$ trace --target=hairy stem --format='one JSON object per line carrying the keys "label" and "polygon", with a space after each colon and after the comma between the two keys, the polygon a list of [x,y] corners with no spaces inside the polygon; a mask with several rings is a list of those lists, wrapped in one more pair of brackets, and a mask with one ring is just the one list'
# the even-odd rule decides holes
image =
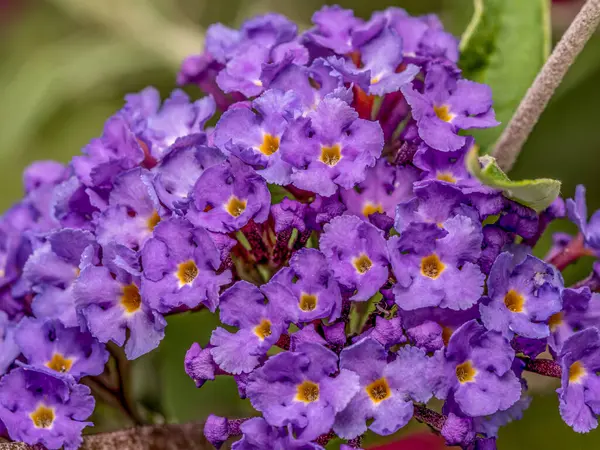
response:
{"label": "hairy stem", "polygon": [[581,233],[571,240],[571,241],[563,250],[552,257],[548,262],[561,271],[571,264],[575,262],[581,257],[591,254],[585,247],[584,238]]}
{"label": "hairy stem", "polygon": [[492,153],[504,171],[509,171],[514,164],[523,146],[545,108],[570,67],[600,23],[600,0],[587,0],[583,7],[561,39],[524,97],[514,115],[500,137]]}
{"label": "hairy stem", "polygon": [[425,423],[435,431],[439,433],[442,429],[446,420],[446,416],[430,409],[424,405],[416,404],[414,406],[414,418],[420,422]]}
{"label": "hairy stem", "polygon": [[562,369],[559,363],[555,361],[547,359],[537,359],[521,358],[525,363],[525,370],[542,375],[549,377],[557,378],[561,378],[562,374]]}

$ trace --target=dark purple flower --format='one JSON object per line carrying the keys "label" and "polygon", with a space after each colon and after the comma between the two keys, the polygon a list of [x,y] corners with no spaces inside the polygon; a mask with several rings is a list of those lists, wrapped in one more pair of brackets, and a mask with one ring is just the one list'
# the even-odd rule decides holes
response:
{"label": "dark purple flower", "polygon": [[458,310],[468,309],[478,301],[483,293],[484,276],[476,263],[481,251],[482,234],[480,225],[467,216],[458,215],[443,222],[441,228],[434,224],[415,224],[403,232],[400,237],[394,236],[388,242],[392,268],[397,281],[393,288],[396,302],[401,309],[410,310],[433,306]]}
{"label": "dark purple flower", "polygon": [[351,290],[354,294],[350,300],[365,301],[372,297],[387,280],[389,272],[388,268],[389,260],[386,244],[382,231],[355,216],[348,215],[335,218],[324,227],[324,232],[321,236],[320,247],[339,283]]}
{"label": "dark purple flower", "polygon": [[428,358],[422,350],[412,347],[403,347],[398,351],[396,359],[388,363],[388,353],[382,345],[373,339],[366,338],[342,351],[340,357],[340,369],[356,373],[359,377],[360,388],[345,409],[338,413],[333,429],[342,438],[351,439],[367,432],[367,419],[374,419],[368,428],[380,435],[391,435],[407,424],[413,415],[413,400],[426,403],[432,397],[432,386],[428,368]]}
{"label": "dark purple flower", "polygon": [[530,255],[520,260],[510,253],[506,252],[499,255],[491,270],[487,283],[489,299],[480,305],[481,317],[484,325],[490,330],[501,332],[505,336],[511,339],[514,334],[530,338],[545,338],[551,333],[547,323],[551,316],[562,310],[561,294],[563,287],[563,281],[559,271],[552,266]]}
{"label": "dark purple flower", "polygon": [[258,169],[258,173],[265,178],[267,182],[281,185],[290,183],[291,166],[282,160],[279,150],[281,138],[289,123],[299,111],[299,100],[293,91],[268,90],[252,102],[252,109],[244,107],[232,108],[225,112],[217,124],[214,133],[214,144],[226,153],[235,155],[248,164]]}
{"label": "dark purple flower", "polygon": [[146,299],[141,296],[139,291],[140,279],[123,270],[116,267],[98,266],[90,264],[83,268],[79,277],[74,285],[74,294],[77,311],[82,317],[89,332],[102,343],[112,341],[121,346],[125,345],[125,352],[128,359],[134,359],[156,348],[164,336],[165,320],[158,312],[149,305]]}
{"label": "dark purple flower", "polygon": [[321,231],[324,226],[334,218],[342,214],[347,209],[340,200],[338,195],[333,195],[329,197],[323,197],[318,194],[310,204],[306,210],[305,220],[308,228],[312,230]]}
{"label": "dark purple flower", "polygon": [[305,118],[301,118],[291,123],[282,138],[280,149],[282,159],[293,166],[292,185],[325,196],[332,196],[336,191],[338,186],[349,189],[366,178],[365,168],[374,166],[383,149],[383,134],[379,123],[358,118],[358,113],[345,102],[335,98],[325,98],[314,111],[309,112]]}
{"label": "dark purple flower", "polygon": [[0,380],[0,421],[4,423],[12,440],[24,442],[31,445],[40,444],[50,449],[76,450],[80,446],[83,440],[81,435],[84,428],[93,424],[85,421],[91,414],[94,408],[94,399],[90,394],[90,388],[73,382],[71,378],[60,375],[53,375],[46,370],[29,367],[21,367],[12,371]]}
{"label": "dark purple flower", "polygon": [[436,397],[444,399],[451,395],[463,414],[473,417],[490,415],[507,409],[519,400],[521,393],[521,384],[511,368],[515,354],[508,340],[496,332],[488,331],[476,321],[472,320],[460,327],[451,337],[447,348],[436,353],[435,359],[438,364],[434,364],[432,369],[439,377],[435,392]]}
{"label": "dark purple flower", "polygon": [[251,374],[247,389],[248,395],[255,409],[262,412],[265,419],[271,426],[283,426],[292,425],[297,438],[311,440],[330,430],[334,422],[335,415],[344,409],[359,389],[358,375],[346,369],[339,370],[339,375],[331,377],[338,372],[338,356],[330,350],[318,344],[306,343],[299,346],[296,352],[284,352],[271,357],[264,365]]}
{"label": "dark purple flower", "polygon": [[325,450],[320,445],[308,442],[302,439],[296,439],[287,428],[281,428],[270,426],[269,423],[259,416],[246,421],[240,427],[243,434],[242,438],[238,441],[232,444],[232,450]]}
{"label": "dark purple flower", "polygon": [[192,192],[193,204],[187,214],[188,219],[195,225],[212,231],[225,233],[238,230],[252,220],[259,223],[264,222],[268,217],[270,205],[270,194],[264,180],[251,168],[232,155],[228,161],[213,166],[205,170],[197,181]]}
{"label": "dark purple flower", "polygon": [[337,319],[341,313],[342,299],[339,286],[335,280],[324,255],[316,249],[304,248],[296,252],[290,260],[289,267],[281,270],[273,276],[272,280],[284,286],[292,292],[291,300],[297,308],[296,317],[299,322],[309,322],[316,319],[326,318],[330,321]]}
{"label": "dark purple flower", "polygon": [[217,273],[221,265],[221,253],[210,233],[203,229],[193,227],[187,220],[180,218],[173,218],[157,224],[152,238],[147,242],[141,253],[143,268],[143,277],[141,283],[141,295],[150,307],[158,311],[167,312],[183,307],[192,309],[203,303],[213,312],[218,304],[220,288],[231,281],[231,272],[227,270]]}
{"label": "dark purple flower", "polygon": [[281,202],[271,206],[271,214],[275,223],[274,229],[276,233],[279,233],[287,230],[296,229],[303,233],[306,229],[305,214],[306,216],[307,205],[288,198],[284,197]]}
{"label": "dark purple flower", "polygon": [[4,374],[20,354],[20,349],[15,340],[15,324],[10,321],[7,314],[4,311],[0,310],[0,376]]}
{"label": "dark purple flower", "polygon": [[25,358],[30,365],[39,367],[43,366],[60,373],[67,373],[77,380],[84,376],[102,374],[109,355],[104,346],[97,341],[87,332],[83,332],[78,328],[67,328],[58,321],[27,318],[22,319],[15,333],[15,340]]}
{"label": "dark purple flower", "polygon": [[401,88],[404,95],[412,110],[412,114],[417,122],[419,136],[427,145],[441,151],[456,151],[465,145],[466,138],[458,135],[458,130],[465,129],[494,127],[497,123],[492,105],[492,97],[490,88],[485,85],[459,78],[442,65],[429,66],[425,80],[425,84],[423,93],[416,90],[409,84]]}
{"label": "dark purple flower", "polygon": [[[213,347],[210,352],[218,366],[225,371],[234,374],[249,373],[256,367],[267,352],[277,341],[282,333],[286,331],[289,323],[297,318],[297,309],[290,291],[275,280],[259,288],[245,281],[238,281],[221,295],[219,306],[221,323],[239,328],[234,334],[219,326],[213,331],[210,342]],[[269,300],[265,304],[265,297]]]}
{"label": "dark purple flower", "polygon": [[578,433],[586,433],[596,428],[598,424],[597,417],[600,413],[600,378],[598,374],[600,370],[600,332],[594,327],[576,333],[565,342],[558,357],[562,370],[561,386],[557,391],[559,398],[559,406],[561,418]]}
{"label": "dark purple flower", "polygon": [[398,204],[409,200],[413,197],[413,183],[419,179],[420,172],[412,166],[393,166],[384,159],[380,159],[374,167],[367,169],[365,179],[353,188],[340,191],[341,197],[349,212],[366,220],[374,213],[381,213],[393,218]]}

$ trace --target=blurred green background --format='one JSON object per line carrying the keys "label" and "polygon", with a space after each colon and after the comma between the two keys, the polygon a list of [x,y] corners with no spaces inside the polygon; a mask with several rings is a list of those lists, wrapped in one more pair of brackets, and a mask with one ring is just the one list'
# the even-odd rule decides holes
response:
{"label": "blurred green background", "polygon": [[[105,120],[120,107],[126,93],[154,84],[165,95],[172,89],[179,63],[187,54],[201,52],[202,30],[215,21],[237,26],[246,18],[259,12],[274,11],[285,13],[306,29],[313,11],[326,2],[317,0],[0,0],[0,168],[0,205],[4,210],[21,195],[20,174],[25,166],[36,159],[55,159],[66,162],[91,138],[100,134]],[[563,180],[563,195],[571,196],[577,183],[586,183],[590,208],[600,207],[599,158],[600,142],[600,36],[596,35],[576,63],[536,128],[511,175],[514,179],[544,176]],[[183,355],[194,340],[206,345],[214,319],[201,313],[171,318],[166,338],[158,351],[135,363],[135,377],[139,398],[149,410],[161,412],[160,418],[170,421],[184,421],[203,418],[209,413],[247,416],[251,410],[248,403],[239,401],[233,380],[221,379],[197,391],[183,370]],[[553,381],[534,377],[530,383],[536,399],[522,420],[507,427],[501,434],[499,449],[559,449],[600,448],[600,431],[578,436],[560,421]],[[351,0],[338,2],[343,6],[354,8],[359,16],[368,17],[372,11],[390,6],[400,6],[415,14],[437,11],[450,31],[459,36],[472,14],[472,0]],[[553,40],[558,39],[581,2],[562,1],[553,4]],[[564,273],[568,283],[589,272],[591,261],[582,261]],[[119,416],[105,413],[100,408],[99,430],[123,426]],[[536,253],[543,254],[548,245],[550,232]],[[561,223],[552,228],[573,231],[572,225]],[[195,96],[202,95],[192,89],[190,93]]]}

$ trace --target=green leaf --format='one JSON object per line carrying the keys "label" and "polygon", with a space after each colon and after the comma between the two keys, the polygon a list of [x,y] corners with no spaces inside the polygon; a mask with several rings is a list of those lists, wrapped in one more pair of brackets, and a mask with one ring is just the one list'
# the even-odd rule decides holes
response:
{"label": "green leaf", "polygon": [[502,190],[505,196],[519,203],[529,207],[539,212],[547,208],[559,195],[561,186],[561,182],[556,180],[545,178],[530,180],[512,181],[502,170],[497,164],[496,159],[488,155],[479,157],[477,146],[474,146],[468,154],[466,162],[468,170],[485,185]]}
{"label": "green leaf", "polygon": [[474,14],[470,23],[464,33],[460,44],[461,54],[459,64],[465,78],[489,85],[492,89],[496,116],[501,125],[492,129],[478,130],[472,133],[485,153],[489,151],[505,127],[548,56],[551,48],[550,19],[550,0],[474,0]]}

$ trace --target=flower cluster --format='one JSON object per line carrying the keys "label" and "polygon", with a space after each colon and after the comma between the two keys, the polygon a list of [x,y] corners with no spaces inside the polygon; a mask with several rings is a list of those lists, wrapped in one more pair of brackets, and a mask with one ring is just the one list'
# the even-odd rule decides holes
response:
{"label": "flower cluster", "polygon": [[[261,416],[250,419],[207,418],[204,435],[216,446],[241,434],[233,449],[322,449],[335,435],[347,441],[343,448],[360,448],[363,433],[393,434],[414,418],[427,424],[452,444],[474,449],[492,449],[499,429],[529,406],[524,370],[561,378],[560,411],[564,421],[579,433],[595,429],[600,411],[600,347],[599,314],[600,268],[576,286],[565,287],[560,271],[582,254],[600,255],[598,212],[588,223],[583,188],[565,205],[559,198],[541,214],[484,185],[466,169],[465,158],[476,142],[461,131],[496,126],[490,88],[462,78],[457,65],[458,43],[434,16],[412,17],[398,7],[379,12],[366,21],[335,5],[314,14],[313,27],[302,33],[287,18],[273,13],[247,20],[238,31],[218,24],[207,29],[205,53],[187,58],[177,81],[197,85],[210,95],[194,102],[178,89],[163,103],[153,87],[126,97],[125,107],[108,120],[100,137],[92,140],[68,166],[46,161],[33,164],[24,174],[25,196],[0,219],[0,431],[12,439],[54,448],[76,449],[95,403],[89,389],[102,381],[109,357],[134,359],[156,348],[164,336],[167,315],[207,309],[218,314],[223,326],[214,329],[208,345],[193,344],[185,357],[185,369],[198,387],[218,376],[231,376]],[[578,237],[559,235],[545,261],[532,255],[532,249],[550,221],[567,214],[582,230]],[[441,411],[426,407],[433,397],[444,401]],[[206,124],[217,113],[214,129]],[[548,349],[552,358],[537,358]]]}

